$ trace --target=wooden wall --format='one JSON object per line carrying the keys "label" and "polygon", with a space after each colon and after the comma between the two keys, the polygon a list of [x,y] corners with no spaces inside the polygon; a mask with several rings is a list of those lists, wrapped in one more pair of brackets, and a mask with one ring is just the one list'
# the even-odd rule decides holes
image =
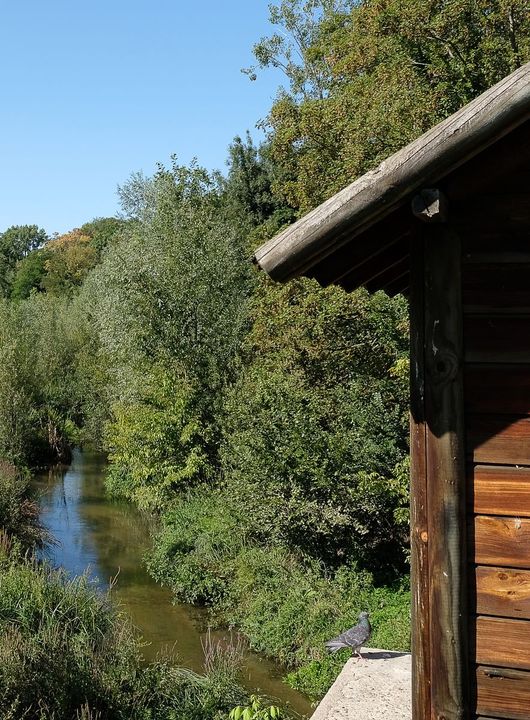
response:
{"label": "wooden wall", "polygon": [[471,717],[530,720],[530,173],[508,177],[488,195],[477,196],[475,207],[467,205],[468,218],[463,216],[458,230],[463,242],[462,291],[464,322],[464,393],[466,436],[468,504],[467,525],[468,530],[470,659],[476,686],[471,692],[476,708]]}

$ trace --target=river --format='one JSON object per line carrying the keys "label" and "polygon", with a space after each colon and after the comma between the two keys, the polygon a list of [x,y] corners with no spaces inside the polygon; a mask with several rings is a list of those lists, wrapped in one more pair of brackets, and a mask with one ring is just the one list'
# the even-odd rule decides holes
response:
{"label": "river", "polygon": [[[87,572],[101,586],[108,586],[111,579],[116,577],[113,593],[125,608],[146,644],[142,651],[147,662],[155,659],[160,652],[171,648],[176,652],[179,663],[197,672],[203,672],[204,655],[202,646],[206,631],[206,613],[188,606],[172,604],[170,591],[154,582],[143,567],[142,557],[149,544],[149,530],[146,520],[130,504],[109,500],[105,495],[103,481],[106,466],[104,456],[75,449],[71,465],[63,468],[53,468],[36,476],[35,483],[40,495],[41,519],[58,543],[46,553],[51,563],[77,575]],[[261,692],[291,706],[294,711],[306,716],[311,714],[311,706],[305,697],[290,688],[281,681],[282,670],[263,657],[249,651],[245,655],[241,681],[249,690]],[[215,639],[227,641],[227,633],[212,632]]]}

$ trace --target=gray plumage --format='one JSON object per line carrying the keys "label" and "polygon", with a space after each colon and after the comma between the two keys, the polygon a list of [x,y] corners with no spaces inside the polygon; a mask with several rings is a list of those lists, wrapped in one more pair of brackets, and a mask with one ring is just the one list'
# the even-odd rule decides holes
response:
{"label": "gray plumage", "polygon": [[358,624],[342,633],[337,637],[325,643],[326,647],[330,653],[334,653],[343,648],[352,648],[352,654],[357,654],[360,659],[362,657],[359,651],[361,646],[369,640],[371,632],[371,627],[368,619],[369,615],[367,612],[361,612],[359,616],[359,622]]}

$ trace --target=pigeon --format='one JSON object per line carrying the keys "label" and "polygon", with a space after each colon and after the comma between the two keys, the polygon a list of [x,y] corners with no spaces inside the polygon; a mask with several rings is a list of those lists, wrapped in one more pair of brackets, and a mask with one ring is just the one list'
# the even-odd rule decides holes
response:
{"label": "pigeon", "polygon": [[339,649],[348,647],[352,649],[352,657],[355,653],[361,660],[360,647],[369,640],[371,632],[371,627],[368,619],[369,615],[367,612],[361,612],[359,616],[359,622],[358,624],[342,633],[337,637],[325,643],[329,653],[336,653]]}

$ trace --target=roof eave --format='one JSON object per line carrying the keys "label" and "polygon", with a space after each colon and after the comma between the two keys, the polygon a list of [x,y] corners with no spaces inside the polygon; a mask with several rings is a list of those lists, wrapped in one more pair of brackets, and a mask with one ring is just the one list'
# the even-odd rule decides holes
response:
{"label": "roof eave", "polygon": [[319,261],[393,211],[415,191],[433,184],[530,118],[530,63],[527,63],[460,110],[390,157],[375,169],[365,174],[259,248],[254,255],[255,262],[274,279],[283,282],[303,274]]}

